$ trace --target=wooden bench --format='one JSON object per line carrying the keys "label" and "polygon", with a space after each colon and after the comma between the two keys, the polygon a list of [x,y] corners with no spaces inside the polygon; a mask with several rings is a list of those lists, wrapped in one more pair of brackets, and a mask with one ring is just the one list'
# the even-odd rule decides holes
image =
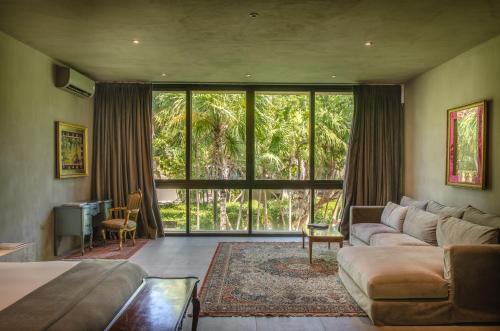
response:
{"label": "wooden bench", "polygon": [[199,281],[196,277],[178,278],[165,278],[147,277],[111,322],[106,329],[112,331],[123,330],[151,330],[174,331],[180,330],[190,302],[193,304],[193,309],[192,330],[195,331],[197,327],[200,305],[197,295],[197,286]]}

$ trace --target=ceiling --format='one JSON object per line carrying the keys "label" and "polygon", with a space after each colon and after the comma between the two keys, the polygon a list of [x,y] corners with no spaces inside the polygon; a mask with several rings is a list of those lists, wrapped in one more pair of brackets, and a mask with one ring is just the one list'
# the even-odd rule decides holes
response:
{"label": "ceiling", "polygon": [[[97,80],[106,81],[225,82],[292,83],[355,83],[360,82],[399,83],[427,70],[500,33],[500,0],[245,0],[50,0],[0,0],[0,30],[56,59],[73,67]],[[250,12],[258,12],[256,19],[249,16]],[[371,40],[374,44],[369,47],[363,44]],[[139,44],[132,43],[133,38],[139,40]]]}

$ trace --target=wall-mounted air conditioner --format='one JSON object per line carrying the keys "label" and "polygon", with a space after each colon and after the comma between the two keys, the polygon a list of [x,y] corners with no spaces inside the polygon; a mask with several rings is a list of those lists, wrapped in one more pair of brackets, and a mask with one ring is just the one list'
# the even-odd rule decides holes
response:
{"label": "wall-mounted air conditioner", "polygon": [[61,66],[56,66],[56,87],[60,88],[67,91],[82,97],[90,97],[94,94],[95,88],[95,82],[89,78],[78,72],[70,68]]}

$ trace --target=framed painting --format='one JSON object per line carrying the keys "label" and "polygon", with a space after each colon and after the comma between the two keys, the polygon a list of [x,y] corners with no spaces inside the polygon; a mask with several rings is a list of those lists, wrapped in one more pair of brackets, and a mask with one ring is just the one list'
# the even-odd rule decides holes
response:
{"label": "framed painting", "polygon": [[447,121],[447,155],[446,184],[450,185],[480,189],[484,189],[485,185],[486,117],[486,101],[479,102],[448,110]]}
{"label": "framed painting", "polygon": [[79,177],[88,175],[87,140],[87,128],[83,126],[61,122],[56,122],[56,178],[62,178]]}

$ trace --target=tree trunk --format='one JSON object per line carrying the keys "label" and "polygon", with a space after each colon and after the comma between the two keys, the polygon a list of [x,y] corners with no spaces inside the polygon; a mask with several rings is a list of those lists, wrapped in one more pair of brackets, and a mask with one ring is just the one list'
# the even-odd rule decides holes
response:
{"label": "tree trunk", "polygon": [[279,207],[280,209],[280,216],[282,224],[282,228],[285,229],[286,227],[286,223],[283,209],[284,195],[284,190],[281,190],[280,203]]}
{"label": "tree trunk", "polygon": [[200,194],[199,190],[196,190],[196,220],[197,230],[200,230]]}
{"label": "tree trunk", "polygon": [[256,230],[259,230],[260,222],[260,204],[261,200],[262,190],[259,190],[257,201],[257,207],[256,224]]}
{"label": "tree trunk", "polygon": [[240,195],[240,201],[238,215],[237,221],[236,230],[239,230],[242,217],[243,204],[244,200],[244,191],[243,189]]}
{"label": "tree trunk", "polygon": [[224,231],[232,229],[232,227],[229,221],[227,214],[226,206],[227,194],[226,190],[222,189],[220,192],[220,228],[223,232]]}
{"label": "tree trunk", "polygon": [[218,195],[216,190],[212,190],[212,202],[214,217],[214,227],[216,230],[220,230],[221,229],[220,225],[220,219],[218,218],[217,207],[217,197]]}
{"label": "tree trunk", "polygon": [[267,197],[267,193],[268,192],[264,191],[264,226],[265,230],[270,230],[271,228],[268,215],[268,208]]}

